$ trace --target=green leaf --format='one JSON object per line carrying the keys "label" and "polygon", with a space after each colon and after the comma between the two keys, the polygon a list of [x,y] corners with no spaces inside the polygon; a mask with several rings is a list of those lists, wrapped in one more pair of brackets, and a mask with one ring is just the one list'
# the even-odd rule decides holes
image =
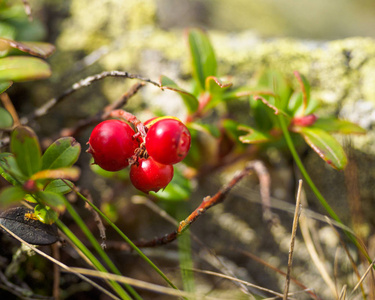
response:
{"label": "green leaf", "polygon": [[303,96],[302,92],[297,92],[292,94],[289,101],[287,110],[291,116],[302,116],[312,114],[318,107],[319,103],[316,99],[312,98],[310,98],[306,108],[304,105],[303,100]]}
{"label": "green leaf", "polygon": [[27,178],[22,172],[19,168],[15,159],[14,155],[10,153],[1,153],[0,156],[0,172],[1,176],[7,180],[7,181],[13,185],[19,185],[23,183]]}
{"label": "green leaf", "polygon": [[34,211],[35,214],[39,221],[46,224],[52,224],[56,221],[58,217],[58,213],[52,209],[50,207],[38,204],[38,205],[35,206]]}
{"label": "green leaf", "polygon": [[224,120],[223,120],[222,124],[229,138],[236,142],[240,141],[239,140],[239,137],[243,135],[248,131],[246,130],[240,130],[239,127],[242,126],[247,126],[231,119],[226,119]]}
{"label": "green leaf", "polygon": [[99,165],[95,164],[93,159],[91,159],[90,167],[93,172],[100,176],[107,178],[115,179],[120,180],[128,180],[129,178],[129,170],[127,169],[123,169],[119,171],[114,172],[110,171],[107,171],[101,168]]}
{"label": "green leaf", "polygon": [[340,170],[346,166],[347,162],[347,158],[344,151],[342,147],[338,142],[338,141],[325,131],[321,129],[317,128],[307,127],[300,127],[299,132],[304,138],[309,145],[318,155],[330,165],[334,168]]}
{"label": "green leaf", "polygon": [[14,155],[18,166],[24,175],[30,176],[39,171],[41,167],[41,151],[37,136],[31,128],[24,126],[19,126],[12,132],[10,145],[11,151]]}
{"label": "green leaf", "polygon": [[26,81],[31,80],[42,79],[50,77],[51,73],[50,66],[44,61],[38,58],[33,57],[19,56],[8,56],[10,57],[0,58],[0,81]]}
{"label": "green leaf", "polygon": [[0,82],[0,94],[6,91],[13,83],[12,81],[2,81],[4,82]]}
{"label": "green leaf", "polygon": [[25,52],[35,56],[40,56],[38,57],[46,58],[50,56],[55,50],[55,49],[54,45],[48,43],[42,42],[21,42],[8,39],[4,38],[0,38],[0,49],[4,46],[2,45],[7,45],[10,47],[15,48],[23,52]]}
{"label": "green leaf", "polygon": [[6,207],[22,200],[26,194],[26,193],[22,188],[21,186],[14,186],[16,187],[11,186],[13,187],[8,187],[4,189],[0,192],[0,207]]}
{"label": "green leaf", "polygon": [[361,127],[360,126],[349,121],[337,119],[335,118],[318,118],[314,124],[310,127],[321,129],[330,132],[334,132],[342,134],[365,134],[366,130]]}
{"label": "green leaf", "polygon": [[174,175],[172,180],[165,189],[156,193],[152,192],[150,192],[150,194],[162,200],[173,201],[185,201],[189,199],[191,194],[192,189],[190,181],[182,175],[180,171],[178,171],[175,167],[175,170]]}
{"label": "green leaf", "polygon": [[206,34],[202,31],[198,29],[190,29],[188,33],[188,38],[190,50],[192,61],[192,66],[193,76],[195,80],[199,85],[200,90],[203,91],[205,88],[205,81],[208,76],[216,76],[217,68],[217,63],[214,51],[212,46]]}
{"label": "green leaf", "polygon": [[71,137],[65,137],[57,140],[47,148],[45,152],[42,157],[42,170],[49,169],[54,169],[66,167],[70,167],[77,161],[81,151],[81,147],[79,143],[75,139]]}
{"label": "green leaf", "polygon": [[216,126],[213,124],[204,124],[196,122],[191,122],[187,124],[187,128],[188,126],[189,130],[192,129],[202,132],[207,133],[216,138],[219,138],[220,136],[220,131],[217,126]]}
{"label": "green leaf", "polygon": [[238,126],[238,130],[245,131],[249,132],[249,134],[245,135],[239,137],[239,140],[243,143],[252,144],[256,144],[268,142],[274,139],[273,138],[268,132],[261,131],[248,126],[243,125],[239,125],[241,126]]}
{"label": "green leaf", "polygon": [[0,108],[0,128],[7,128],[12,127],[13,123],[13,119],[11,115],[8,111],[1,107]]}
{"label": "green leaf", "polygon": [[220,80],[213,76],[210,76],[206,78],[206,90],[209,94],[211,98],[209,102],[204,106],[205,110],[208,110],[214,107],[220,103],[221,102],[226,100],[223,96],[223,95],[227,89],[228,90],[232,85],[233,84],[229,82],[223,83]]}
{"label": "green leaf", "polygon": [[294,74],[298,81],[300,85],[302,93],[302,98],[303,102],[302,109],[303,107],[302,114],[303,115],[307,114],[306,113],[305,111],[308,106],[309,106],[310,98],[310,85],[306,78],[301,74],[299,72],[295,71]]}
{"label": "green leaf", "polygon": [[72,167],[68,168],[63,168],[48,170],[44,170],[34,173],[30,178],[31,180],[46,179],[67,179],[75,181],[79,179],[80,173],[80,169],[77,167]]}
{"label": "green leaf", "polygon": [[52,208],[56,211],[61,212],[65,211],[65,197],[60,194],[52,192],[46,191],[36,192],[37,197],[46,205]]}
{"label": "green leaf", "polygon": [[56,179],[47,184],[47,185],[44,189],[44,191],[49,192],[64,194],[69,193],[72,189],[64,182],[67,182],[70,186],[74,186],[73,182],[70,181],[65,179],[64,181],[60,179]]}
{"label": "green leaf", "polygon": [[198,108],[199,103],[196,97],[192,94],[179,87],[175,82],[166,76],[162,75],[160,78],[160,84],[162,89],[167,89],[175,91],[180,95],[183,100],[186,107],[189,113],[194,113]]}
{"label": "green leaf", "polygon": [[32,203],[38,203],[38,202],[33,194],[26,194],[24,198],[25,201]]}

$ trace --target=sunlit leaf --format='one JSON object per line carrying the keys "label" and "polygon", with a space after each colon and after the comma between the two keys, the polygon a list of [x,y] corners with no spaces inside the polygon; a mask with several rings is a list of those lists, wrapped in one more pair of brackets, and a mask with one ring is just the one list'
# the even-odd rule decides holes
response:
{"label": "sunlit leaf", "polygon": [[7,128],[12,127],[13,123],[13,119],[11,115],[8,111],[1,107],[0,108],[0,128]]}
{"label": "sunlit leaf", "polygon": [[[47,184],[47,185],[44,189],[44,191],[62,194],[64,194],[68,193],[72,190],[70,186],[74,186],[74,185],[71,181],[67,180],[56,179]],[[68,184],[68,185],[66,184],[67,182]]]}
{"label": "sunlit leaf", "polygon": [[31,180],[46,179],[67,179],[75,181],[79,179],[80,173],[80,169],[77,167],[71,167],[67,168],[63,168],[47,170],[43,170],[33,174],[30,178]]}
{"label": "sunlit leaf", "polygon": [[57,140],[47,148],[45,152],[42,157],[42,170],[49,169],[54,169],[72,166],[77,160],[80,154],[81,148],[80,144],[72,137],[65,137]]}
{"label": "sunlit leaf", "polygon": [[182,98],[187,109],[189,113],[192,113],[196,111],[198,107],[198,101],[194,95],[186,91],[178,86],[174,81],[167,77],[163,75],[160,78],[160,83],[162,88],[172,90],[178,92],[181,97]]}
{"label": "sunlit leaf", "polygon": [[106,178],[110,178],[120,180],[125,180],[129,179],[129,170],[127,169],[123,169],[119,171],[114,172],[110,171],[107,171],[101,168],[99,165],[95,164],[93,159],[91,159],[90,167],[92,171],[98,175]]}
{"label": "sunlit leaf", "polygon": [[59,212],[63,212],[65,209],[65,197],[60,194],[52,192],[46,191],[40,191],[42,192],[37,192],[37,197],[46,205],[50,207]]}
{"label": "sunlit leaf", "polygon": [[18,126],[12,133],[10,147],[11,147],[11,151],[14,155],[18,166],[25,176],[30,176],[39,171],[41,167],[41,151],[37,136],[31,128],[24,126]]}
{"label": "sunlit leaf", "polygon": [[40,56],[38,57],[46,58],[50,56],[55,50],[55,49],[54,45],[48,43],[42,42],[24,42],[16,41],[5,38],[0,38],[0,48],[1,50],[3,44],[8,45],[13,48],[15,48],[23,52],[25,52],[35,56]]}
{"label": "sunlit leaf", "polygon": [[58,217],[58,213],[52,209],[50,207],[38,204],[38,205],[35,206],[34,211],[35,214],[39,221],[45,224],[52,224],[56,221]]}
{"label": "sunlit leaf", "polygon": [[26,193],[22,188],[21,186],[12,186],[10,187],[4,188],[4,189],[0,191],[0,207],[6,207],[22,200],[26,194]]}
{"label": "sunlit leaf", "polygon": [[50,66],[46,62],[41,59],[33,57],[19,56],[8,56],[10,57],[0,58],[0,81],[26,81],[31,80],[42,79],[50,77],[51,73]]}
{"label": "sunlit leaf", "polygon": [[347,158],[344,151],[342,147],[335,138],[322,129],[309,127],[300,127],[299,132],[304,138],[309,145],[318,155],[330,165],[334,168],[340,170],[346,166],[347,162]]}
{"label": "sunlit leaf", "polygon": [[22,239],[31,244],[36,245],[47,245],[55,243],[58,239],[58,235],[57,228],[55,224],[51,225],[40,222],[35,215],[33,210],[23,207],[15,207],[2,212],[0,215],[0,224],[15,234]]}
{"label": "sunlit leaf", "polygon": [[256,144],[268,142],[272,140],[274,138],[268,132],[264,132],[248,126],[241,125],[237,128],[240,130],[249,132],[249,134],[243,135],[239,137],[239,140],[243,143],[252,144]]}
{"label": "sunlit leaf", "polygon": [[208,76],[216,76],[217,68],[217,63],[214,51],[212,46],[206,34],[202,31],[198,29],[190,29],[188,33],[188,38],[190,51],[192,59],[193,76],[198,84],[202,92],[205,88],[205,81]]}
{"label": "sunlit leaf", "polygon": [[204,124],[196,122],[190,122],[192,123],[188,123],[187,126],[190,129],[194,129],[198,131],[207,133],[216,138],[218,138],[220,135],[220,131],[217,126],[216,126],[213,124],[207,124],[209,123]]}
{"label": "sunlit leaf", "polygon": [[313,128],[317,128],[330,132],[334,132],[342,134],[365,134],[366,130],[356,124],[346,120],[342,120],[334,118],[318,118],[314,124],[312,126]]}

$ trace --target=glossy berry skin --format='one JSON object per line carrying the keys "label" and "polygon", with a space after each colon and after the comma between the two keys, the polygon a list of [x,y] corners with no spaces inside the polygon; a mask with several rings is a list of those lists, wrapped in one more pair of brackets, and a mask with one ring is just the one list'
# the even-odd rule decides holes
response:
{"label": "glossy berry skin", "polygon": [[157,192],[161,189],[165,188],[173,178],[174,170],[172,165],[164,165],[159,163],[155,161],[150,157],[146,159],[139,159],[137,164],[132,164],[130,171],[130,179],[135,188],[145,193],[149,193],[151,191]]}
{"label": "glossy berry skin", "polygon": [[174,119],[163,119],[158,121],[149,128],[145,141],[145,146],[148,153],[154,160],[160,163],[168,165],[169,164],[175,164],[183,160],[186,156],[190,148],[191,140],[191,136],[189,131],[185,125],[181,121]]}
{"label": "glossy berry skin", "polygon": [[132,137],[135,133],[133,129],[126,123],[118,120],[110,120],[104,121],[97,125],[92,132],[88,142],[89,146],[88,152],[92,154],[95,163],[105,170],[110,171],[117,171],[129,166],[128,160],[134,153],[135,149],[140,146],[137,141]]}

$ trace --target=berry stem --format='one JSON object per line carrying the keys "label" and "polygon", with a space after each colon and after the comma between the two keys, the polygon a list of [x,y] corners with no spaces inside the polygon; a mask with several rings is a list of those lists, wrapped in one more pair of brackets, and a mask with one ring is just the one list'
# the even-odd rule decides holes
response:
{"label": "berry stem", "polygon": [[109,117],[118,118],[122,119],[134,125],[139,133],[140,133],[142,138],[145,138],[146,136],[146,132],[145,127],[142,122],[137,119],[134,115],[126,111],[121,109],[116,109],[118,110],[113,110],[109,115]]}

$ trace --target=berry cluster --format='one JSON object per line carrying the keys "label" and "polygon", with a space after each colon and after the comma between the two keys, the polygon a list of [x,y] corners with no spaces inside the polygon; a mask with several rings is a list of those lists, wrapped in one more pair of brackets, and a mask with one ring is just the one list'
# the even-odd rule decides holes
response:
{"label": "berry cluster", "polygon": [[92,154],[95,163],[105,170],[110,171],[116,171],[126,168],[130,163],[130,179],[132,183],[137,189],[147,193],[151,191],[156,192],[166,187],[173,178],[174,169],[172,165],[177,163],[183,160],[189,151],[191,140],[191,136],[189,131],[185,125],[179,120],[173,117],[162,117],[148,120],[143,124],[138,121],[136,125],[137,134],[126,122],[115,119],[104,121],[97,125],[92,132],[88,142],[89,146],[88,152]]}

